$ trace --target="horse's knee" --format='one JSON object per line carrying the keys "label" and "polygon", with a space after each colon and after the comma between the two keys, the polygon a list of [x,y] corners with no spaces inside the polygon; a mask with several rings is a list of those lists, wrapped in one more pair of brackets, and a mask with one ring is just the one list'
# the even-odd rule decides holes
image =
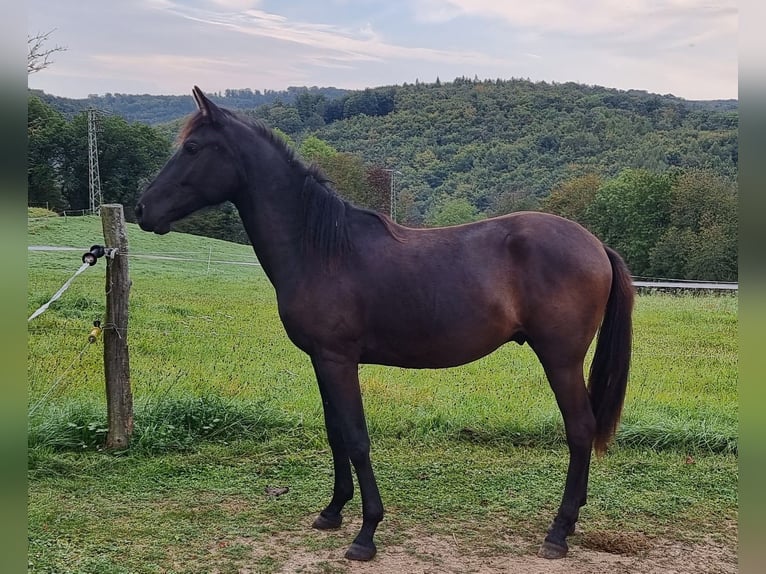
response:
{"label": "horse's knee", "polygon": [[347,441],[346,447],[348,456],[351,462],[357,470],[361,466],[365,466],[369,464],[370,456],[370,444],[369,440],[358,439],[353,441]]}

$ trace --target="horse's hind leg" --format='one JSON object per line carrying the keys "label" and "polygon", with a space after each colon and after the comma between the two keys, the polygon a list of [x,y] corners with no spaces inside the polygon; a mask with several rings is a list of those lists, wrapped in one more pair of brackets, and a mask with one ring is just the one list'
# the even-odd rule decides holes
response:
{"label": "horse's hind leg", "polygon": [[570,457],[562,501],[557,514],[539,551],[539,555],[546,558],[562,558],[569,552],[566,537],[573,532],[579,516],[580,507],[586,503],[589,470],[596,423],[584,382],[582,361],[576,361],[573,365],[565,366],[547,364],[542,357],[541,359],[563,417]]}

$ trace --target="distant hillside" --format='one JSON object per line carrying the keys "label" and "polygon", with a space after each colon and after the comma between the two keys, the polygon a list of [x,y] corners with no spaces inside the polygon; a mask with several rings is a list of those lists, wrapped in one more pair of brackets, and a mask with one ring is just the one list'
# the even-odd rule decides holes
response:
{"label": "distant hillside", "polygon": [[[570,83],[534,82],[522,79],[488,80],[457,78],[451,82],[416,83],[352,91],[329,88],[290,88],[284,92],[229,90],[211,97],[216,103],[256,117],[286,133],[299,146],[312,134],[338,151],[354,154],[370,165],[393,170],[400,220],[421,225],[436,206],[451,200],[461,201],[476,217],[539,207],[539,201],[564,181],[589,173],[608,179],[631,167],[657,172],[702,168],[736,182],[738,167],[738,100],[693,101],[636,90],[629,91]],[[92,104],[134,121],[153,123],[170,140],[178,130],[183,117],[195,109],[191,96],[162,96],[109,94],[75,101],[44,94],[39,97],[67,116]]]}
{"label": "distant hillside", "polygon": [[397,86],[352,92],[330,103],[318,102],[316,111],[264,105],[252,113],[288,133],[299,143],[311,132],[340,151],[361,155],[369,163],[397,170],[395,181],[409,221],[416,221],[444,198],[467,199],[480,214],[502,213],[521,208],[535,208],[539,199],[564,180],[589,172],[610,178],[626,168],[644,168],[653,172],[702,167],[735,181],[738,167],[738,110],[736,101],[691,102],[676,97],[568,83],[562,84],[518,80],[479,81],[459,78],[452,82]]}
{"label": "distant hillside", "polygon": [[[29,90],[53,108],[70,118],[86,109],[93,107],[119,115],[128,121],[150,124],[157,124],[170,121],[186,115],[195,110],[190,87],[190,95],[161,95],[108,93],[104,95],[92,95],[87,98],[77,99],[65,98],[46,93],[40,90]],[[301,93],[321,95],[326,98],[333,99],[345,95],[348,91],[330,87],[323,88],[311,87],[290,87],[286,90],[278,91],[272,90],[228,89],[223,92],[207,94],[216,103],[225,107],[238,110],[251,109],[261,105],[279,102],[291,105]]]}

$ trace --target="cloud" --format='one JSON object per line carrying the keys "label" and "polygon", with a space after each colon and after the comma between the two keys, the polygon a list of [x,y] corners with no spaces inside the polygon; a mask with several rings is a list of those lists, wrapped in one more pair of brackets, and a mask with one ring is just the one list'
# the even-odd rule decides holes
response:
{"label": "cloud", "polygon": [[534,80],[570,81],[675,94],[690,98],[736,97],[738,64],[737,43],[738,12],[734,0],[577,0],[547,0],[543,2],[512,0],[389,0],[383,3],[366,0],[330,0],[323,4],[300,0],[278,4],[261,0],[139,0],[127,3],[107,3],[90,0],[70,4],[47,0],[30,0],[30,24],[41,29],[57,28],[57,41],[70,48],[47,73],[30,76],[29,84],[64,96],[109,91],[127,93],[187,93],[192,82],[219,89],[249,86],[278,90],[291,85],[335,85],[352,89],[442,77],[528,77]]}
{"label": "cloud", "polygon": [[[224,27],[234,33],[276,40],[309,49],[300,56],[315,65],[326,58],[338,65],[362,62],[379,62],[389,59],[411,60],[415,59],[433,62],[466,63],[475,63],[479,60],[486,65],[492,64],[494,59],[478,51],[453,50],[399,45],[385,41],[368,21],[363,27],[355,28],[291,20],[284,16],[253,8],[231,12],[223,12],[215,9],[211,4],[201,7],[194,7],[187,4],[168,0],[155,0],[154,7],[185,19],[192,20],[209,26]],[[219,0],[212,4],[230,3],[241,4],[234,0]]]}
{"label": "cloud", "polygon": [[149,54],[145,55],[118,53],[100,53],[90,57],[94,62],[109,68],[147,71],[155,68],[159,74],[168,69],[182,69],[190,71],[202,71],[214,68],[222,68],[232,70],[240,69],[246,67],[244,63],[228,58],[202,58],[198,56],[186,56],[171,54]]}
{"label": "cloud", "polygon": [[213,4],[228,10],[237,11],[245,10],[254,8],[262,4],[260,0],[212,0]]}
{"label": "cloud", "polygon": [[500,19],[516,27],[577,36],[607,36],[616,40],[635,41],[639,39],[655,38],[661,40],[670,32],[676,40],[682,42],[726,36],[733,37],[737,31],[738,10],[736,0],[635,0],[628,2],[621,0],[548,0],[544,2],[524,0],[414,0],[418,18],[436,21],[467,16],[486,19]]}

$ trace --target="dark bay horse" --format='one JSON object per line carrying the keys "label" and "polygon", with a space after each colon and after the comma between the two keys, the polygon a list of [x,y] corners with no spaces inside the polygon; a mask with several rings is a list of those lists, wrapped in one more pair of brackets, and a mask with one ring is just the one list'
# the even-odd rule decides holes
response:
{"label": "dark bay horse", "polygon": [[[539,552],[542,557],[557,558],[567,555],[567,536],[573,532],[586,495],[592,448],[603,453],[616,430],[623,405],[631,353],[631,321],[634,293],[629,273],[621,257],[578,224],[547,213],[521,212],[469,224],[433,229],[409,229],[378,213],[353,206],[338,196],[317,168],[304,165],[268,128],[215,106],[196,86],[193,91],[198,109],[179,136],[180,146],[141,197],[135,211],[142,230],[166,234],[173,222],[205,206],[231,201],[237,208],[257,256],[276,291],[279,314],[289,339],[310,357],[322,397],[327,434],[334,465],[334,491],[329,503],[312,524],[321,530],[340,527],[342,508],[353,496],[352,463],[356,472],[362,499],[363,526],[346,553],[348,559],[370,560],[376,553],[373,537],[384,511],[370,459],[370,446],[358,379],[358,364],[369,363],[414,368],[446,368],[474,361],[510,341],[529,344],[541,362],[563,417],[570,457],[562,501]],[[586,388],[583,375],[584,357],[597,331],[598,338]]]}

